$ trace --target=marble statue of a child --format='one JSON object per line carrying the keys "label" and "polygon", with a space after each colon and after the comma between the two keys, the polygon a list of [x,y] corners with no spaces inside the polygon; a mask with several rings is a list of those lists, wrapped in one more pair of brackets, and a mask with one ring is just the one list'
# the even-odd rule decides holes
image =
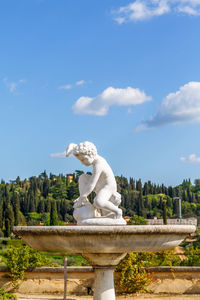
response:
{"label": "marble statue of a child", "polygon": [[[94,144],[86,141],[79,144],[69,144],[66,150],[66,154],[67,158],[71,153],[85,165],[88,166],[92,165],[93,169],[92,175],[84,174],[80,176],[79,181],[79,190],[80,196],[75,202],[74,209],[88,204],[87,210],[85,210],[86,214],[82,217],[85,219],[95,217],[109,217],[115,219],[122,219],[122,210],[117,207],[121,202],[121,195],[117,191],[117,186],[115,178],[113,173],[110,167],[104,158],[97,154],[97,150]],[[96,195],[94,199],[93,206],[96,212],[92,213],[92,204],[88,200],[88,196],[94,191]]]}

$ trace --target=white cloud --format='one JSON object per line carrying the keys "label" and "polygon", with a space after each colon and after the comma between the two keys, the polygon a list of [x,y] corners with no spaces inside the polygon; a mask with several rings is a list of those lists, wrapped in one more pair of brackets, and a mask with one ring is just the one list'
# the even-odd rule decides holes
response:
{"label": "white cloud", "polygon": [[116,23],[121,24],[127,22],[136,21],[140,21],[151,18],[160,16],[171,13],[181,13],[187,15],[200,15],[200,0],[137,0],[130,3],[126,6],[121,7],[113,13],[115,17]]}
{"label": "white cloud", "polygon": [[65,89],[72,89],[72,85],[70,84],[65,84],[67,85],[59,86],[58,88],[59,90],[63,89],[67,90]]}
{"label": "white cloud", "polygon": [[190,82],[182,86],[176,93],[171,93],[164,99],[157,112],[155,116],[152,117],[148,120],[142,123],[136,130],[137,131],[156,127],[168,124],[194,123],[200,123],[200,82]]}
{"label": "white cloud", "polygon": [[193,16],[198,15],[199,15],[199,11],[198,11],[193,8],[189,6],[182,6],[184,7],[179,7],[178,10],[179,12],[184,13],[191,15],[195,15]]}
{"label": "white cloud", "polygon": [[200,157],[197,157],[196,154],[190,154],[188,158],[184,157],[181,157],[180,160],[184,162],[195,163],[200,163]]}
{"label": "white cloud", "polygon": [[78,86],[84,85],[86,83],[85,80],[79,80],[81,81],[77,81],[76,84]]}
{"label": "white cloud", "polygon": [[86,81],[84,80],[80,80],[78,81],[72,85],[73,84],[68,84],[60,86],[57,88],[60,90],[64,89],[65,90],[72,89],[76,84],[76,86],[80,86],[86,84]]}
{"label": "white cloud", "polygon": [[10,82],[9,83],[8,78],[3,78],[3,82],[7,88],[8,88],[11,93],[14,93],[20,84],[22,84],[26,82],[26,81],[25,79],[21,79],[16,82]]}
{"label": "white cloud", "polygon": [[151,97],[146,95],[145,93],[137,88],[128,87],[124,89],[115,88],[111,87],[106,88],[101,94],[93,98],[89,97],[81,97],[78,99],[73,107],[75,113],[80,114],[88,114],[101,116],[106,115],[108,111],[110,106],[115,105],[122,106],[126,106],[142,104],[143,102],[150,101]]}
{"label": "white cloud", "polygon": [[65,158],[66,156],[66,152],[65,151],[63,152],[54,153],[50,154],[50,157],[57,158]]}

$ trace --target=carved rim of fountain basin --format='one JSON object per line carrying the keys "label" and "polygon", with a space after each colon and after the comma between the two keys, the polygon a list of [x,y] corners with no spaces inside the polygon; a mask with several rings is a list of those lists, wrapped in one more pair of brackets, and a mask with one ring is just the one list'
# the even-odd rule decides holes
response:
{"label": "carved rim of fountain basin", "polygon": [[31,247],[37,250],[43,251],[56,252],[90,253],[122,253],[148,251],[160,251],[170,249],[172,249],[180,244],[188,234],[195,232],[196,227],[192,225],[125,225],[123,226],[45,226],[41,227],[37,226],[18,226],[13,228],[13,232],[20,237]]}
{"label": "carved rim of fountain basin", "polygon": [[88,225],[86,226],[78,225],[73,226],[13,226],[13,232],[18,235],[23,234],[29,233],[41,235],[42,234],[56,234],[56,233],[64,235],[85,234],[89,235],[98,234],[102,235],[103,234],[107,235],[112,233],[115,234],[145,234],[149,233],[154,234],[175,234],[173,233],[187,234],[195,232],[197,226],[191,225],[127,225],[105,226],[92,226]]}

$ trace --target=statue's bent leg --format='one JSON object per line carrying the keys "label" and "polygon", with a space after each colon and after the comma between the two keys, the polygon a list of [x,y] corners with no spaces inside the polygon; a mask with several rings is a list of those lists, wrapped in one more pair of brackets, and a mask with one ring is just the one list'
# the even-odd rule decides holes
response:
{"label": "statue's bent leg", "polygon": [[116,218],[120,218],[122,217],[122,213],[121,209],[120,209],[115,205],[111,202],[109,200],[111,197],[113,192],[112,192],[107,189],[101,189],[103,190],[99,191],[94,200],[94,203],[95,207],[105,210],[109,212],[114,212],[116,214]]}

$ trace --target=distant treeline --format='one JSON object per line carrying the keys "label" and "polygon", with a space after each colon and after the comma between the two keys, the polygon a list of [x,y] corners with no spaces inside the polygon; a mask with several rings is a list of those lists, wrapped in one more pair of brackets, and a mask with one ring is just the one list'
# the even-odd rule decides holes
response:
{"label": "distant treeline", "polygon": [[[40,223],[46,225],[63,225],[67,222],[74,222],[73,216],[73,201],[79,196],[78,185],[78,178],[84,172],[77,169],[72,176],[68,176],[61,174],[57,176],[53,174],[48,175],[45,171],[37,177],[33,176],[28,179],[22,180],[18,177],[13,181],[7,183],[1,179],[0,188],[0,236],[10,236],[13,225],[37,225]],[[198,180],[193,186],[189,180],[185,180],[179,185],[175,187],[171,186],[167,187],[163,184],[159,185],[154,184],[149,181],[143,184],[140,179],[135,181],[132,177],[128,179],[122,176],[117,176],[116,179],[118,187],[118,192],[121,193],[122,199],[121,205],[125,216],[131,216],[135,214],[147,218],[151,218],[155,217],[162,218],[164,205],[167,209],[167,218],[177,218],[179,213],[178,202],[174,197],[181,197],[182,201],[182,213],[183,217],[196,217],[200,216],[200,185]],[[90,202],[95,197],[94,193],[90,197]]]}

